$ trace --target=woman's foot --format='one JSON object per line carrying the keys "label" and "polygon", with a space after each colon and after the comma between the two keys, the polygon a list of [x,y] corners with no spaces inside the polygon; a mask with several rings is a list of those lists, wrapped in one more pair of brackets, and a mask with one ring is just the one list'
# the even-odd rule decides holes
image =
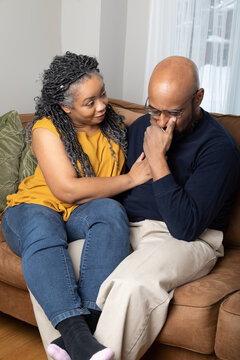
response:
{"label": "woman's foot", "polygon": [[109,348],[105,348],[105,349],[98,352],[91,357],[90,360],[112,360],[114,356],[114,351]]}
{"label": "woman's foot", "polygon": [[[47,349],[48,356],[49,354],[53,360],[71,360],[71,359],[67,352],[57,345],[55,344],[50,344]],[[109,348],[106,348],[96,353],[92,356],[90,360],[112,360],[114,356],[114,352]]]}
{"label": "woman's foot", "polygon": [[57,345],[52,343],[48,345],[47,350],[48,355],[54,360],[71,360],[71,359],[67,352],[63,349]]}
{"label": "woman's foot", "polygon": [[[108,349],[96,340],[91,333],[83,315],[78,315],[62,320],[56,327],[62,336],[62,339],[66,350],[71,360],[91,360],[112,360],[113,352]],[[55,360],[66,360],[60,358]]]}

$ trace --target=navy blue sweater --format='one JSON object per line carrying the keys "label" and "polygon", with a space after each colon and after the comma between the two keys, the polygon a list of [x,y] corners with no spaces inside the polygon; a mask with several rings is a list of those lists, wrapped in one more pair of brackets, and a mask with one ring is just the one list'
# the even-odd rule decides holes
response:
{"label": "navy blue sweater", "polygon": [[[233,195],[240,181],[240,152],[234,139],[228,131],[215,119],[203,110],[203,116],[192,132],[181,139],[172,143],[167,155],[168,163],[171,173],[164,177],[154,182],[152,180],[123,194],[123,203],[127,211],[130,221],[136,222],[146,219],[158,220],[165,222],[172,236],[178,239],[189,241],[193,241],[207,228],[224,230],[232,200]],[[127,166],[129,170],[143,150],[143,138],[146,127],[150,126],[150,118],[148,114],[136,120],[128,129],[128,138],[129,144]]]}

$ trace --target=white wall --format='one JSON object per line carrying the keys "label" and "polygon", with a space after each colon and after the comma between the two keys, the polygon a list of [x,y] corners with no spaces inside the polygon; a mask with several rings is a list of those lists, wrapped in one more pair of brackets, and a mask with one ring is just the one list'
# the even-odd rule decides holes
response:
{"label": "white wall", "polygon": [[104,76],[108,95],[117,98],[142,103],[144,97],[143,92],[148,30],[149,0],[4,0],[0,0],[0,105],[0,115],[13,109],[21,113],[33,112],[35,105],[33,98],[38,95],[41,87],[41,81],[37,82],[43,70],[48,67],[53,57],[57,54],[61,54],[68,50],[97,57],[100,63],[100,68]]}
{"label": "white wall", "polygon": [[145,102],[146,95],[144,92],[145,72],[147,55],[147,47],[149,27],[150,1],[148,0],[128,0],[127,15],[126,41],[123,80],[123,90],[122,99],[142,104]]}
{"label": "white wall", "polygon": [[148,36],[149,26],[150,0],[102,0],[101,15],[100,58],[100,67],[104,75],[108,96],[135,102],[142,104],[145,100],[144,86]]}
{"label": "white wall", "polygon": [[64,54],[67,50],[80,54],[85,54],[91,56],[99,57],[100,35],[101,0],[62,0],[62,14],[61,19],[62,27],[61,31],[62,45],[62,51]]}
{"label": "white wall", "polygon": [[100,69],[104,77],[108,96],[140,103],[143,103],[145,97],[144,90],[144,86],[146,59],[146,53],[148,37],[148,23],[150,0],[62,0],[62,31],[61,35],[62,41],[62,52],[69,50],[75,52],[97,57]]}
{"label": "white wall", "polygon": [[61,24],[61,1],[57,0],[1,0],[0,3],[0,97],[0,115],[15,108],[20,113],[34,112],[34,102],[33,98],[39,93],[40,84],[36,82],[44,68],[48,66],[54,55],[61,53],[61,34],[60,30]]}
{"label": "white wall", "polygon": [[99,58],[100,68],[105,80],[106,88],[108,96],[114,98],[122,98],[123,90],[124,57],[125,57],[126,30],[127,10],[127,0],[103,0],[101,4],[101,16],[100,39],[100,49]]}

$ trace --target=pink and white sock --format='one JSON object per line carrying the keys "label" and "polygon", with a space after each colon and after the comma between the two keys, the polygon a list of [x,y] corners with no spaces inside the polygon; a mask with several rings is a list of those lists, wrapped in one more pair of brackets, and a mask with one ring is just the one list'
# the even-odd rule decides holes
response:
{"label": "pink and white sock", "polygon": [[53,360],[71,360],[71,359],[67,352],[63,349],[57,345],[55,344],[49,344],[47,348],[47,352],[49,356],[50,355]]}
{"label": "pink and white sock", "polygon": [[[50,355],[53,360],[71,360],[71,359],[67,352],[56,344],[51,344],[47,347],[47,351],[48,355]],[[94,354],[90,359],[91,360],[113,360],[114,354],[113,350],[110,349],[110,348],[106,348]]]}
{"label": "pink and white sock", "polygon": [[109,348],[106,348],[94,354],[90,359],[91,360],[113,360],[114,354],[113,350]]}

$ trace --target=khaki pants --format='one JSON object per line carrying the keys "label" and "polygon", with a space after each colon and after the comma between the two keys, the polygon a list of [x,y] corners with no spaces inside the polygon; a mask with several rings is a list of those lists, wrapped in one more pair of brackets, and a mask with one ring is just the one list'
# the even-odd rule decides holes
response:
{"label": "khaki pants", "polygon": [[222,242],[223,236],[222,232],[207,229],[198,240],[191,242],[179,241],[172,237],[169,233],[165,223],[151,220],[147,220],[131,224],[131,242],[134,252],[123,261],[105,281],[100,288],[97,303],[103,309],[95,334],[96,339],[115,351],[117,360],[139,360],[153,342],[161,330],[165,322],[169,303],[173,295],[173,291],[176,287],[199,278],[209,273],[215,264],[219,256],[223,256],[223,249]]}
{"label": "khaki pants", "polygon": [[[168,306],[176,287],[199,278],[209,273],[215,264],[219,256],[223,256],[223,249],[222,242],[223,236],[222,232],[208,229],[194,242],[188,242],[177,240],[170,235],[165,224],[158,221],[147,220],[130,224],[131,234],[131,243],[134,251],[120,264],[101,286],[97,301],[98,305],[103,309],[95,334],[98,341],[114,350],[116,360],[138,360],[151,345],[161,330],[167,317]],[[48,320],[36,300],[32,297],[33,305],[41,336],[45,347],[55,338],[60,336]],[[79,246],[78,241],[72,244],[73,256],[77,252],[75,247]],[[76,259],[80,259],[79,250],[77,256],[73,261],[75,268],[79,268]]]}

